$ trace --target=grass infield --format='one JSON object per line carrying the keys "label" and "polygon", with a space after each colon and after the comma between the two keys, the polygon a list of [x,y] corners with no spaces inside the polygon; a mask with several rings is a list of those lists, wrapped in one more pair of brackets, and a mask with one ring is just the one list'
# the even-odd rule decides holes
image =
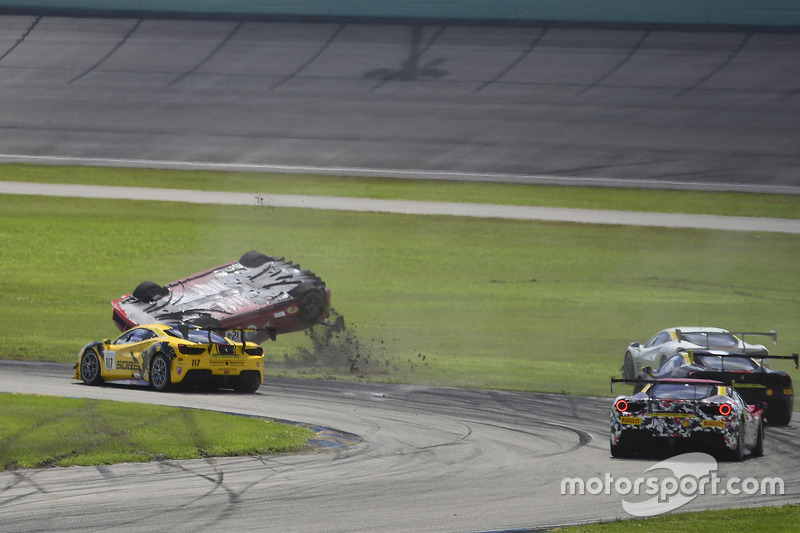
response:
{"label": "grass infield", "polygon": [[[0,358],[73,362],[78,350],[88,341],[117,336],[108,301],[133,290],[142,280],[166,282],[237,257],[250,248],[287,257],[318,273],[332,287],[334,308],[348,326],[344,332],[314,329],[312,334],[289,334],[265,345],[271,374],[609,396],[609,376],[618,375],[625,347],[671,325],[716,325],[732,329],[779,330],[778,354],[800,350],[800,237],[792,235],[423,216],[181,204],[158,201],[110,201],[0,195],[0,325]],[[800,197],[756,194],[594,189],[263,174],[0,165],[0,180],[140,186],[282,194],[302,194],[794,218],[800,217]],[[166,456],[176,443],[135,441],[132,430],[123,437],[128,455],[114,458],[111,450],[87,450],[81,463],[74,458],[87,432],[110,436],[115,448],[120,439],[114,425],[143,409],[88,400],[72,400],[61,409],[34,408],[28,419],[49,413],[41,431],[17,419],[0,420],[0,425],[17,429],[0,443],[4,465],[93,464]],[[784,530],[785,523],[797,523],[798,506],[657,517],[564,529],[576,532],[630,531],[632,524],[645,530],[700,531]],[[193,431],[176,438],[186,454],[232,455],[228,433],[218,450],[210,441],[220,421],[214,420],[210,434]],[[147,418],[168,423],[170,434],[176,425],[205,425],[206,413],[147,405]],[[17,397],[19,413],[44,399]],[[61,418],[73,421],[47,437],[48,426]],[[13,440],[29,439],[14,456],[7,454]],[[26,464],[25,449],[39,448],[41,457]],[[250,447],[244,439],[241,453],[267,453]],[[67,449],[50,449],[51,441],[68,442]],[[291,429],[305,443],[300,427]],[[261,426],[264,421],[236,420]]]}
{"label": "grass infield", "polygon": [[194,459],[212,456],[264,455],[308,451],[307,440],[315,435],[311,429],[271,421],[200,410],[100,400],[12,394],[3,394],[0,412],[0,426],[3,430],[0,440],[0,470],[54,466],[81,466],[172,459]]}
{"label": "grass infield", "polygon": [[[735,330],[779,330],[778,354],[800,350],[800,235],[595,225],[440,216],[340,212],[260,206],[238,207],[147,201],[114,201],[6,195],[0,198],[0,319],[5,334],[0,338],[0,357],[70,362],[86,342],[117,336],[109,303],[146,280],[164,283],[235,258],[251,248],[287,257],[320,275],[332,289],[334,307],[347,323],[346,332],[284,335],[266,345],[268,373],[276,374],[608,396],[610,376],[618,374],[625,348],[631,341],[644,341],[661,328],[673,325],[717,325]],[[489,204],[509,201],[506,186],[349,178],[232,174],[134,169],[82,169],[0,165],[3,179],[155,185],[154,175],[161,187],[213,186],[267,192],[329,193],[338,187],[350,196],[386,188],[382,196],[419,197],[421,188],[484,191],[476,196]],[[535,203],[539,192],[548,197],[561,190],[559,205],[597,207],[588,199],[603,195],[610,207],[620,207],[634,192],[622,190],[582,190],[511,186],[520,202]],[[744,204],[774,201],[798,206],[799,198],[736,194],[719,196],[716,211],[738,212]],[[643,191],[650,205],[669,207],[697,204],[706,193]],[[476,200],[453,192],[457,200]]]}

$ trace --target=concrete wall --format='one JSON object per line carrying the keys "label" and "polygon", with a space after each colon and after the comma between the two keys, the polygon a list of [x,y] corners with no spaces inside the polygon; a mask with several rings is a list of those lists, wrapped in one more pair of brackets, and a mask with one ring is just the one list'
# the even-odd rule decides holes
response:
{"label": "concrete wall", "polygon": [[323,16],[385,18],[417,18],[534,21],[727,25],[800,26],[800,0],[0,0],[0,11],[45,9],[50,10],[86,10],[111,12],[142,13],[231,14],[236,15]]}

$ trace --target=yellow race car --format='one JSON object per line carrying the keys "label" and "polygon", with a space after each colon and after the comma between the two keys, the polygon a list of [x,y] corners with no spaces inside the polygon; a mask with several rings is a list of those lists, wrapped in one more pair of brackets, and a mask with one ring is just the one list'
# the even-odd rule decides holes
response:
{"label": "yellow race car", "polygon": [[[264,360],[262,347],[252,342],[235,342],[224,335],[225,331],[219,328],[204,328],[188,325],[147,324],[129,329],[113,342],[109,340],[91,342],[80,350],[75,367],[75,378],[89,385],[112,383],[149,386],[158,391],[165,391],[178,384],[188,387],[231,388],[239,392],[253,393],[258,390],[263,381]],[[276,335],[276,328],[248,329],[236,330],[240,339],[265,331],[273,341]]]}

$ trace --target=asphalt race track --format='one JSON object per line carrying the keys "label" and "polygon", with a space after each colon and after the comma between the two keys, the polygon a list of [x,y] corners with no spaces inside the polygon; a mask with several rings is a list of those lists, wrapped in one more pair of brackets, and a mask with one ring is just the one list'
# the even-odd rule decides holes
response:
{"label": "asphalt race track", "polygon": [[[685,32],[662,28],[473,27],[453,25],[151,20],[0,16],[0,160],[177,166],[363,174],[376,173],[403,177],[555,182],[564,179],[597,184],[779,190],[800,188],[800,158],[796,121],[800,105],[800,35],[753,31]],[[529,528],[628,517],[621,500],[645,500],[616,493],[561,495],[564,478],[641,479],[661,458],[612,460],[608,451],[609,399],[336,382],[269,379],[256,395],[157,393],[136,388],[87,387],[73,380],[69,365],[0,362],[0,391],[79,396],[193,407],[297,421],[359,435],[360,443],[306,455],[223,459],[0,472],[0,531],[106,531],[112,527],[133,531],[487,531]],[[800,434],[793,426],[767,429],[765,457],[718,465],[723,479],[781,477],[785,494],[706,494],[691,498],[680,510],[800,503]]]}
{"label": "asphalt race track", "polygon": [[486,27],[416,23],[381,24],[242,21],[68,18],[0,15],[0,155],[4,161],[31,157],[114,160],[226,164],[245,169],[270,168],[351,174],[360,172],[434,178],[552,180],[577,177],[590,183],[663,184],[697,184],[712,188],[746,184],[800,187],[800,158],[796,117],[800,115],[800,34],[764,31],[681,31],[675,28]]}
{"label": "asphalt race track", "polygon": [[[23,470],[0,473],[0,529],[6,531],[104,531],[111,527],[133,531],[313,531],[460,532],[520,529],[629,516],[621,508],[621,500],[640,501],[651,498],[607,494],[561,495],[561,483],[564,477],[634,479],[659,475],[658,471],[645,472],[663,458],[611,460],[608,449],[609,399],[393,385],[269,379],[254,396],[229,393],[157,393],[144,389],[117,387],[88,387],[72,379],[71,365],[4,362],[0,362],[0,391],[42,393],[194,407],[305,422],[359,435],[363,440],[358,444],[306,455],[198,460],[59,469]],[[796,427],[767,427],[765,456],[738,463],[720,462],[716,473],[722,480],[773,477],[784,479],[784,495],[698,495],[681,510],[800,503],[800,472],[791,466],[799,463],[800,443]],[[660,473],[666,479],[672,474],[662,469]]]}

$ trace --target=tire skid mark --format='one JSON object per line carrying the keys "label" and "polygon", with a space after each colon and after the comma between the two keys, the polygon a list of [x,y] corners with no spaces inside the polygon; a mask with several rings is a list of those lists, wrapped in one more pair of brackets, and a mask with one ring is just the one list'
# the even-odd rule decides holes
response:
{"label": "tire skid mark", "polygon": [[745,47],[753,36],[753,33],[747,33],[737,47],[729,55],[723,62],[705,76],[700,79],[692,85],[677,93],[673,98],[678,98],[694,90],[720,72],[736,58]]}
{"label": "tire skid mark", "polygon": [[340,24],[325,43],[321,46],[319,50],[304,63],[293,72],[271,86],[269,90],[275,89],[286,83],[295,77],[309,66],[326,51],[342,32],[346,26],[346,24]]}
{"label": "tire skid mark", "polygon": [[497,82],[503,77],[517,67],[523,60],[529,56],[538,45],[547,33],[550,28],[543,28],[530,44],[528,48],[493,78],[483,84],[474,91],[475,93],[479,92]]}
{"label": "tire skid mark", "polygon": [[650,35],[650,30],[644,32],[637,42],[622,59],[607,72],[595,81],[582,89],[577,95],[581,95],[598,86],[604,81],[620,69],[638,52],[642,45]]}
{"label": "tire skid mark", "polygon": [[21,37],[4,53],[0,57],[0,61],[1,61],[16,49],[30,34],[42,19],[43,17],[40,15],[32,22]]}
{"label": "tire skid mark", "polygon": [[[579,442],[564,450],[544,453],[537,457],[549,457],[563,455],[573,452],[578,449],[589,444],[594,438],[592,434],[587,431],[563,424],[559,424],[539,420],[536,425],[565,430],[576,434]],[[556,443],[560,442],[557,438],[544,435],[531,430],[511,427],[503,425],[484,422],[472,422],[472,423],[532,436],[543,439],[549,440]]]}
{"label": "tire skid mark", "polygon": [[223,40],[204,58],[193,67],[179,76],[166,86],[172,86],[195,73],[200,68],[205,64],[224,48],[233,37],[237,34],[244,24],[244,21],[239,21]]}
{"label": "tire skid mark", "polygon": [[67,84],[71,84],[89,74],[96,69],[122,47],[139,27],[143,21],[140,17],[135,23],[117,44],[104,56],[94,64],[80,74],[71,79]]}

